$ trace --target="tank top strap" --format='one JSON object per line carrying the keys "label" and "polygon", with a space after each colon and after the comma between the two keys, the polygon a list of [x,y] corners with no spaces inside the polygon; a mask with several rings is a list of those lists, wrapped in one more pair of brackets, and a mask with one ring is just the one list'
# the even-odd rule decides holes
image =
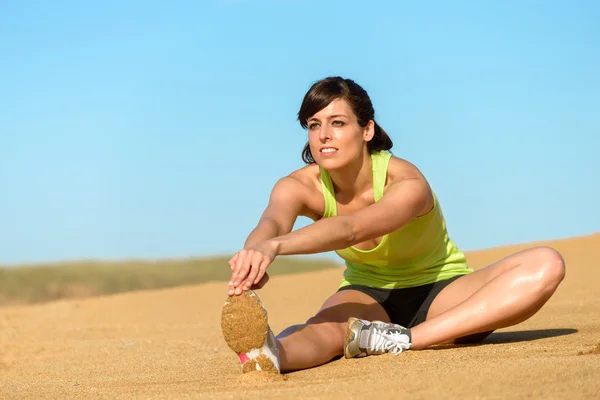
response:
{"label": "tank top strap", "polygon": [[322,192],[324,197],[325,205],[325,210],[322,218],[332,217],[337,215],[337,208],[333,184],[331,177],[327,171],[321,168],[320,169],[320,177]]}
{"label": "tank top strap", "polygon": [[373,181],[374,200],[377,202],[382,198],[384,193],[384,189],[386,182],[388,166],[392,155],[389,151],[380,151],[371,155],[372,159]]}

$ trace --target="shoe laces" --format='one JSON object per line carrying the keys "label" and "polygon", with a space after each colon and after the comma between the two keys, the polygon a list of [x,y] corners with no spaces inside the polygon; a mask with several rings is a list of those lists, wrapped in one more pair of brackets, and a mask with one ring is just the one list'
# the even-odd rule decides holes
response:
{"label": "shoe laces", "polygon": [[379,352],[392,353],[397,356],[404,350],[409,348],[409,345],[400,339],[401,333],[397,332],[388,333],[384,330],[380,329],[374,329],[370,336],[369,345],[369,350]]}

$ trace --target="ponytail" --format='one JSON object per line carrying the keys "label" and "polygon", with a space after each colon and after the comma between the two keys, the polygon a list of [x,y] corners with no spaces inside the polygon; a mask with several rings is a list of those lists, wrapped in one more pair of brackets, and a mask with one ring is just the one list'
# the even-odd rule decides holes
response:
{"label": "ponytail", "polygon": [[389,150],[393,147],[393,143],[391,139],[387,133],[381,128],[377,122],[374,122],[375,126],[375,132],[372,140],[367,143],[367,147],[370,154],[384,150]]}

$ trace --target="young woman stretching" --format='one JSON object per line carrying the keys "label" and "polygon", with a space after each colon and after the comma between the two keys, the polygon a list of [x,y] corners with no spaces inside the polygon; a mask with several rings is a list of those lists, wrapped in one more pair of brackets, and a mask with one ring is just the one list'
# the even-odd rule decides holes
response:
{"label": "young woman stretching", "polygon": [[[520,323],[535,314],[553,294],[565,275],[565,265],[560,253],[548,247],[537,247],[514,254],[475,272],[468,266],[464,255],[449,237],[439,202],[425,178],[413,164],[391,154],[392,141],[374,119],[374,110],[367,92],[352,80],[333,76],[314,83],[305,96],[298,114],[299,123],[308,131],[308,141],[301,156],[308,165],[279,180],[274,187],[268,205],[257,226],[248,237],[243,249],[236,253],[229,262],[232,272],[228,299],[222,309],[222,327],[226,342],[239,355],[243,371],[265,370],[283,372],[318,366],[344,354],[346,358],[423,348],[442,343],[479,341],[497,329]],[[305,323],[287,328],[275,338],[267,323],[267,314],[253,290],[261,288],[268,281],[267,268],[276,256],[326,252],[334,250],[345,261],[346,269],[338,291],[326,300],[320,310]],[[316,223],[291,232],[298,215],[310,218]]]}

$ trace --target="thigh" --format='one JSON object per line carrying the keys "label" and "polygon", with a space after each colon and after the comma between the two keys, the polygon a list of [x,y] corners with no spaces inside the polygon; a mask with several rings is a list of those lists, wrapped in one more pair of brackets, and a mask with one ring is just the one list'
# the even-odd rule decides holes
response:
{"label": "thigh", "polygon": [[387,314],[384,308],[372,297],[360,291],[351,289],[339,291],[334,294],[327,299],[315,316],[309,319],[308,323],[315,323],[332,322],[345,324],[350,317],[352,317],[369,320],[377,320],[386,322],[390,322]]}
{"label": "thigh", "polygon": [[427,314],[427,319],[431,319],[463,302],[489,282],[501,274],[513,268],[523,265],[535,265],[535,260],[543,255],[545,249],[537,248],[531,248],[508,256],[493,264],[486,267],[463,276],[457,279],[442,290],[436,297],[432,303]]}

